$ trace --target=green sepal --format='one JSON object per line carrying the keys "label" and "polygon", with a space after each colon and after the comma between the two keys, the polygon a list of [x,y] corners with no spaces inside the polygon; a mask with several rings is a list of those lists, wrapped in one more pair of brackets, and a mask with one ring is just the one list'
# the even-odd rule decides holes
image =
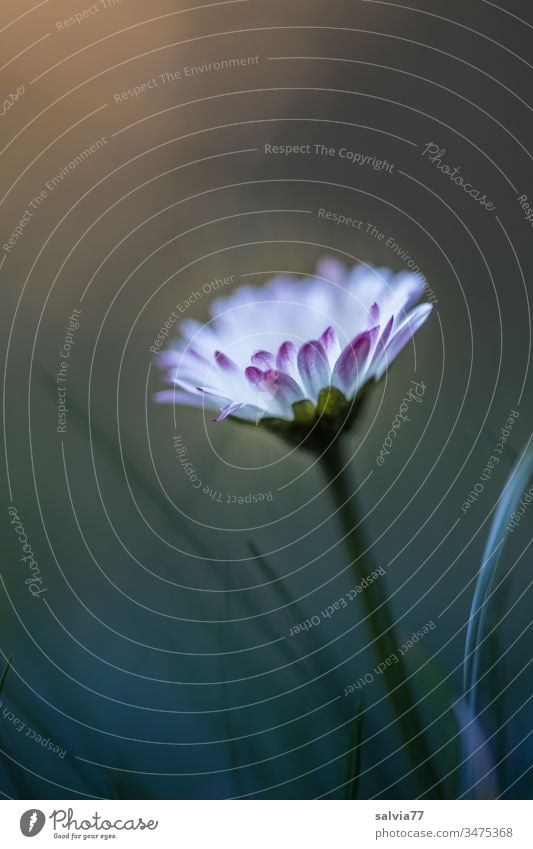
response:
{"label": "green sepal", "polygon": [[347,405],[347,400],[343,393],[335,387],[328,386],[322,389],[319,394],[316,408],[319,415],[324,415],[330,417],[335,417],[345,410]]}
{"label": "green sepal", "polygon": [[294,421],[298,424],[311,424],[315,419],[316,409],[312,402],[307,399],[293,403],[292,407],[294,415]]}

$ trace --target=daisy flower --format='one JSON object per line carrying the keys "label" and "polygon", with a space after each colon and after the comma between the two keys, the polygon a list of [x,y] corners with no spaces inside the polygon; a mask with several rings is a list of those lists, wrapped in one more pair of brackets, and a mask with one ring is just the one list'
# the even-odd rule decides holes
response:
{"label": "daisy flower", "polygon": [[156,358],[159,366],[165,369],[167,381],[173,388],[157,393],[157,402],[190,405],[217,412],[214,422],[230,418],[267,427],[298,443],[312,434],[321,442],[323,436],[349,427],[370,382],[377,381],[425,321],[433,306],[419,302],[424,292],[424,281],[420,276],[360,264],[350,269],[333,257],[325,257],[318,264],[315,275],[301,279],[283,274],[258,287],[242,286],[228,296],[218,298],[211,304],[211,319],[206,325],[186,318],[180,325],[181,336]]}

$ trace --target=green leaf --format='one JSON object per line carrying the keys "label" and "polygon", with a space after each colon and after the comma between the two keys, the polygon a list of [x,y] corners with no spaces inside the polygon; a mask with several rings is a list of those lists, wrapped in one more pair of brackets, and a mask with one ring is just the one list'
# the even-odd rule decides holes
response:
{"label": "green leaf", "polygon": [[507,535],[507,525],[513,512],[518,504],[533,472],[533,449],[529,448],[514,466],[501,494],[489,532],[483,555],[471,608],[465,644],[463,667],[463,683],[464,693],[475,714],[475,707],[479,674],[481,646],[485,641],[484,636],[488,605],[493,594],[493,586],[498,565],[501,558]]}

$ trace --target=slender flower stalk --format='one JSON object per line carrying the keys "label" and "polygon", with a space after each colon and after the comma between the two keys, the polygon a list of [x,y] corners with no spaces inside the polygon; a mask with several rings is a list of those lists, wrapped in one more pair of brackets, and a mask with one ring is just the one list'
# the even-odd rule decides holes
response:
{"label": "slender flower stalk", "polygon": [[[413,690],[403,658],[397,651],[400,644],[395,635],[394,620],[382,579],[370,583],[359,596],[366,609],[368,626],[372,636],[374,648],[381,662],[394,655],[399,659],[387,668],[388,691],[405,747],[411,761],[415,776],[424,793],[432,789],[440,798],[444,797],[432,756],[424,736],[424,728],[416,709],[416,695]],[[353,559],[352,563],[357,583],[361,583],[375,567],[370,561],[369,549],[362,536],[356,511],[353,481],[349,480],[341,449],[341,438],[337,438],[330,443],[320,455],[320,460],[325,477],[328,482],[348,548]]]}

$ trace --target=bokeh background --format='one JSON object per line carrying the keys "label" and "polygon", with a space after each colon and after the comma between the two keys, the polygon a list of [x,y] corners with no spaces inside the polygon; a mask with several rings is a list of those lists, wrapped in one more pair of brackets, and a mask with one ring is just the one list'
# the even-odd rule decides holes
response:
{"label": "bokeh background", "polygon": [[[164,386],[150,347],[178,303],[187,318],[206,319],[220,279],[234,275],[226,291],[260,283],[276,273],[309,274],[324,254],[406,271],[410,257],[427,279],[435,309],[431,318],[373,393],[346,447],[375,562],[383,567],[401,641],[431,621],[436,625],[406,656],[448,797],[461,796],[461,743],[452,706],[459,696],[466,624],[492,514],[508,474],[531,436],[530,320],[529,289],[533,259],[532,230],[518,199],[531,190],[531,6],[524,0],[415,0],[409,5],[373,0],[248,0],[192,5],[171,0],[99,2],[3,0],[0,12],[1,78],[1,301],[4,419],[0,663],[13,659],[0,696],[0,792],[14,798],[345,798],[353,758],[356,700],[343,694],[347,686],[377,664],[358,600],[307,632],[290,637],[290,629],[348,592],[354,581],[325,482],[311,456],[292,451],[262,430],[214,423],[201,411],[153,404],[153,394]],[[508,539],[489,613],[492,633],[484,647],[480,723],[488,739],[491,792],[510,798],[529,798],[532,788],[530,511]],[[360,797],[405,798],[435,794],[415,783],[386,696],[386,681],[378,678],[363,690]],[[381,469],[375,459],[412,379],[424,382],[426,391]],[[69,316],[81,310],[68,362],[66,431],[58,433],[57,375]],[[31,596],[9,507],[17,510],[40,570],[42,594]],[[499,463],[470,509],[461,508],[482,474],[511,410],[519,412]],[[487,210],[423,154],[430,142],[444,150],[440,158],[495,204]],[[195,489],[176,459],[175,436],[179,435],[203,489]],[[341,147],[393,165],[380,171],[339,157]],[[312,153],[287,156],[265,153],[265,145],[310,145]],[[322,208],[362,221],[359,230],[320,218]],[[209,64],[237,58],[247,64],[209,70]],[[314,144],[336,149],[333,156],[315,155]],[[27,220],[12,245],[8,239],[26,213]],[[68,166],[100,138],[97,149]]]}

